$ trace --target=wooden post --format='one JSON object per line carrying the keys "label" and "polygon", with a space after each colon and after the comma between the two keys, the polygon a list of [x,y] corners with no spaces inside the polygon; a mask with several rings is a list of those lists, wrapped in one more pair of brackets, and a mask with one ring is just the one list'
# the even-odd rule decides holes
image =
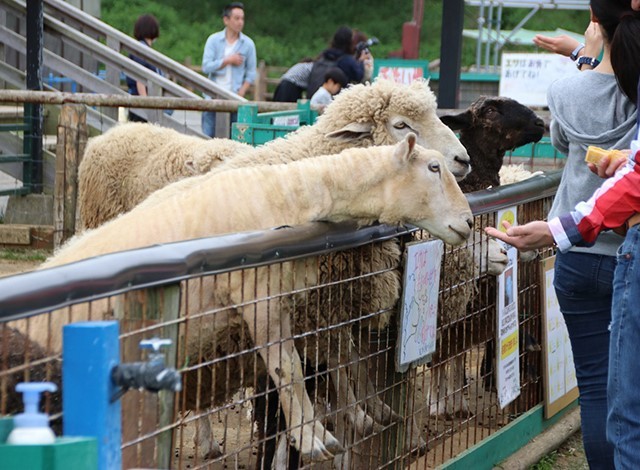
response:
{"label": "wooden post", "polygon": [[61,111],[57,130],[56,171],[54,191],[54,246],[57,247],[74,234],[76,226],[76,213],[78,169],[87,141],[86,107],[82,105],[64,104]]}
{"label": "wooden post", "polygon": [[261,60],[258,66],[255,85],[255,92],[254,101],[263,101],[266,99],[267,85],[267,74],[265,61]]}
{"label": "wooden post", "polygon": [[[124,302],[117,302],[115,306],[115,317],[120,320],[121,334],[125,334],[161,323],[174,321],[179,317],[180,305],[180,285],[176,284],[139,291],[131,291],[126,294]],[[164,390],[157,395],[147,392],[130,391],[122,397],[122,440],[123,444],[136,439],[142,435],[151,433],[159,427],[167,426],[174,421],[174,411],[175,393]],[[125,447],[122,454],[123,468],[140,467],[167,468],[171,467],[173,432],[168,430],[155,438],[150,438],[133,445]],[[172,345],[164,350],[166,367],[175,367],[178,348],[178,325],[174,322],[162,328],[139,334],[130,335],[123,339],[121,345],[122,363],[146,360],[146,355],[140,351],[139,344],[141,340],[156,337],[172,339]]]}

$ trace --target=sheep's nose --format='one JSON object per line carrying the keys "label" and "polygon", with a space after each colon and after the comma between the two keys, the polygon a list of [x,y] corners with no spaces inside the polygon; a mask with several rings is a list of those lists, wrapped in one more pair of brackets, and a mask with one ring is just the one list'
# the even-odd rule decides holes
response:
{"label": "sheep's nose", "polygon": [[470,229],[472,229],[474,224],[473,218],[467,218],[467,223]]}
{"label": "sheep's nose", "polygon": [[545,124],[543,120],[544,119],[538,118],[535,120],[535,124],[536,126],[545,127]]}
{"label": "sheep's nose", "polygon": [[454,157],[454,161],[463,165],[466,167],[470,167],[470,160],[468,157],[466,158],[457,155]]}

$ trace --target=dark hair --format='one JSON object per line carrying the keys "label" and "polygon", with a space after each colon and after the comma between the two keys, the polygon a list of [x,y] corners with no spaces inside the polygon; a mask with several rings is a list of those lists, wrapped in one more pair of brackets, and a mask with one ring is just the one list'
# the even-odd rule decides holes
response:
{"label": "dark hair", "polygon": [[635,103],[638,97],[637,89],[640,76],[640,11],[635,11],[631,8],[629,0],[591,0],[590,4],[593,14],[602,28],[610,47],[611,63],[618,83],[623,92]]}
{"label": "dark hair", "polygon": [[349,27],[343,26],[338,29],[334,35],[332,40],[331,47],[337,49],[344,51],[346,53],[350,54],[353,52],[352,39],[353,36],[352,31]]}
{"label": "dark hair", "polygon": [[352,34],[353,34],[352,39],[352,46],[355,50],[356,45],[361,42],[365,41],[369,38],[368,37],[365,33],[356,29],[353,29]]}
{"label": "dark hair", "polygon": [[159,25],[158,21],[154,16],[149,14],[146,14],[139,17],[136,21],[134,27],[134,37],[138,40],[151,39],[155,39],[159,37]]}
{"label": "dark hair", "polygon": [[230,17],[231,15],[231,11],[236,8],[238,8],[244,11],[244,4],[241,2],[232,2],[225,6],[222,12],[222,16],[225,17]]}
{"label": "dark hair", "polygon": [[332,67],[326,72],[324,78],[324,82],[326,82],[330,79],[337,83],[341,84],[342,89],[348,85],[348,79],[346,75],[340,68],[336,67]]}

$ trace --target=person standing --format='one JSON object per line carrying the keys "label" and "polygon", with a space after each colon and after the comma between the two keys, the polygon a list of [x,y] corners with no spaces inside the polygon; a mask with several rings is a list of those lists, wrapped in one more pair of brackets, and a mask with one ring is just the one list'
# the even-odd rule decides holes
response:
{"label": "person standing", "polygon": [[[152,45],[159,36],[159,25],[158,20],[152,15],[147,14],[139,16],[134,25],[134,37],[142,44],[151,48]],[[136,96],[148,96],[146,85],[142,81],[137,81],[131,77],[127,76],[126,81],[129,94]],[[143,59],[130,53],[129,58],[141,65],[161,75],[161,70]],[[128,120],[132,122],[148,122],[144,118],[130,111],[128,115]]]}
{"label": "person standing", "polygon": [[[569,211],[578,203],[589,198],[603,181],[584,164],[587,146],[592,145],[607,148],[629,148],[635,134],[636,105],[619,88],[610,60],[611,40],[617,32],[620,18],[604,5],[602,0],[592,1],[592,21],[585,33],[585,43],[582,52],[591,57],[598,57],[603,46],[602,61],[592,69],[557,80],[548,89],[548,102],[552,118],[550,132],[553,146],[567,156],[562,178],[548,217],[552,218]],[[591,470],[614,469],[613,447],[606,437],[607,403],[607,387],[613,277],[616,264],[616,252],[624,239],[614,232],[603,232],[591,247],[573,247],[567,252],[557,252],[555,263],[554,287],[567,328],[573,352],[578,385],[584,449]],[[575,101],[586,95],[600,104],[598,113],[586,113],[575,105]]]}
{"label": "person standing", "polygon": [[[607,393],[608,412],[606,434],[613,446],[615,469],[640,469],[640,370],[637,366],[640,349],[640,306],[640,218],[640,125],[632,143],[628,161],[606,157],[594,169],[601,176],[614,175],[603,183],[588,201],[579,203],[571,210],[545,221],[534,221],[514,228],[505,223],[506,234],[491,227],[485,229],[489,235],[502,240],[521,250],[528,250],[556,244],[560,253],[566,253],[573,246],[592,246],[602,231],[611,229],[625,234],[625,240],[617,251],[612,296]],[[640,71],[640,0],[623,0],[591,0],[592,12],[601,20],[606,17],[616,18],[619,23],[615,33],[610,39],[611,63],[616,79],[627,96],[637,103]]]}
{"label": "person standing", "polygon": [[[256,49],[253,40],[242,33],[245,21],[244,6],[241,2],[233,2],[224,7],[222,14],[225,29],[209,36],[205,44],[202,62],[202,71],[213,81],[218,85],[243,97],[254,83],[256,76]],[[216,112],[202,112],[202,132],[211,137],[215,137],[215,122]],[[237,118],[237,113],[231,113],[231,122],[235,122]]]}

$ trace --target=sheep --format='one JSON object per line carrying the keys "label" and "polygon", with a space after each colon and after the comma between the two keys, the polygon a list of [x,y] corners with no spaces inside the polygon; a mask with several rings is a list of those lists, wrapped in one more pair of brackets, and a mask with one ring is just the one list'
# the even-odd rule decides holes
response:
{"label": "sheep", "polygon": [[[522,181],[542,172],[528,172],[520,165],[503,165],[503,159],[507,150],[540,140],[545,132],[545,125],[543,120],[527,107],[510,98],[481,96],[470,105],[463,113],[441,116],[441,120],[452,129],[460,131],[460,139],[467,149],[472,163],[472,172],[459,184],[464,193]],[[431,406],[430,414],[466,416],[469,412],[465,399],[447,400],[449,406],[445,408],[441,397],[447,396],[449,389],[460,390],[464,379],[463,355],[458,354],[453,357],[450,372],[445,365],[437,367],[435,379],[432,379],[432,390],[438,390],[438,397]],[[537,250],[521,253],[519,258],[526,262],[536,258]],[[462,291],[455,295],[466,307],[471,297]],[[459,322],[449,328],[454,330],[464,328],[463,323]],[[461,331],[452,331],[452,336],[456,338],[464,338]],[[459,315],[463,314],[462,309],[453,309]],[[487,322],[493,322],[490,317]]]}
{"label": "sheep", "polygon": [[[78,191],[79,231],[88,228],[94,228],[134,207],[151,193],[177,180],[206,172],[230,154],[253,148],[247,144],[227,139],[204,139],[183,134],[171,129],[145,123],[130,123],[115,126],[102,135],[90,138],[79,166]],[[195,158],[201,166],[196,170],[189,163]]]}
{"label": "sheep", "polygon": [[373,84],[361,84],[350,87],[341,92],[314,125],[302,127],[293,133],[256,148],[223,139],[199,142],[196,137],[178,136],[175,132],[150,124],[123,124],[98,137],[90,139],[79,168],[79,189],[78,208],[81,228],[95,228],[119,213],[130,210],[156,189],[192,174],[201,174],[217,167],[227,169],[259,164],[283,163],[313,156],[338,153],[346,148],[393,144],[400,141],[411,131],[417,135],[419,145],[439,151],[446,157],[448,166],[458,181],[470,172],[470,163],[467,151],[452,131],[439,120],[436,113],[436,100],[426,81],[417,81],[408,86],[379,79]]}
{"label": "sheep", "polygon": [[[307,159],[297,162],[205,174],[174,183],[156,192],[133,210],[100,227],[73,238],[41,267],[48,268],[103,254],[150,245],[237,231],[255,230],[284,225],[297,225],[310,221],[340,221],[353,218],[363,225],[375,221],[392,224],[412,223],[451,244],[462,244],[471,233],[472,219],[468,204],[441,154],[416,145],[416,135],[410,133],[397,145],[363,149],[347,149],[340,154]],[[244,292],[253,292],[258,302],[250,308],[227,309],[215,317],[210,333],[212,345],[219,330],[241,319],[255,346],[269,345],[258,350],[271,378],[280,389],[279,396],[295,447],[306,460],[317,461],[327,460],[343,450],[341,444],[317,421],[313,421],[314,411],[304,387],[300,358],[293,344],[289,313],[284,309],[277,310],[277,301],[269,298],[285,280],[264,267],[248,272],[230,274],[229,288],[208,293],[208,301],[217,305],[241,305]],[[32,318],[31,325],[35,337],[46,334],[49,319],[40,316]],[[294,263],[279,276],[287,276],[289,281],[299,279],[294,271],[306,268],[304,262]],[[53,331],[59,331],[66,318],[54,314],[51,319]],[[251,199],[239,197],[243,188],[251,188]],[[51,339],[52,347],[60,349],[60,337]]]}
{"label": "sheep", "polygon": [[453,130],[460,130],[460,140],[467,150],[471,160],[472,171],[460,182],[460,187],[465,193],[497,186],[501,183],[499,172],[503,165],[503,159],[506,151],[541,139],[545,131],[545,125],[543,120],[527,107],[510,98],[481,96],[470,105],[464,112],[454,115],[447,115],[441,116],[442,122]]}

